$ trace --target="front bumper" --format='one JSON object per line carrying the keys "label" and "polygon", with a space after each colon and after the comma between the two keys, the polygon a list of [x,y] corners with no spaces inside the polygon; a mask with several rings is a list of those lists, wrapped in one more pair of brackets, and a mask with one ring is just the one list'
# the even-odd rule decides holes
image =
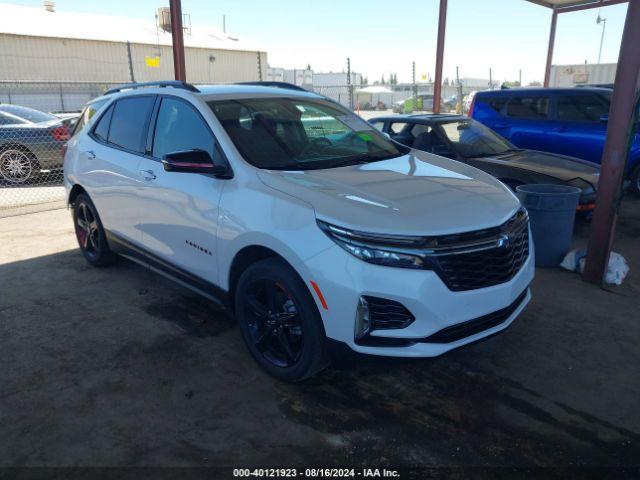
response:
{"label": "front bumper", "polygon": [[[508,282],[480,289],[454,292],[448,289],[441,279],[432,271],[385,267],[370,264],[353,257],[338,246],[333,246],[305,262],[311,279],[319,286],[326,301],[326,310],[318,301],[327,337],[344,343],[357,352],[380,355],[404,357],[426,357],[435,356],[501,331],[510,325],[525,307],[531,298],[528,288],[534,276],[534,247],[530,240],[530,252],[528,258],[518,273]],[[373,331],[369,336],[405,340],[398,345],[382,346],[363,345],[355,342],[354,333],[357,306],[361,295],[384,298],[401,303],[413,314],[415,320],[405,328]],[[470,330],[470,335],[445,343],[428,342],[429,337],[449,327],[482,318],[509,307],[508,315],[498,324],[493,323],[480,331]]]}

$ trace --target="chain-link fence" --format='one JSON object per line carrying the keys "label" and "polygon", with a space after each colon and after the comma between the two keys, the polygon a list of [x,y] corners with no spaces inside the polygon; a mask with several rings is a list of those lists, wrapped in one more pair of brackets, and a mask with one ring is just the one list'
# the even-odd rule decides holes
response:
{"label": "chain-link fence", "polygon": [[84,105],[93,98],[101,94],[114,83],[66,82],[22,82],[0,81],[0,216],[4,216],[56,207],[63,205],[64,197],[62,178],[63,148]]}

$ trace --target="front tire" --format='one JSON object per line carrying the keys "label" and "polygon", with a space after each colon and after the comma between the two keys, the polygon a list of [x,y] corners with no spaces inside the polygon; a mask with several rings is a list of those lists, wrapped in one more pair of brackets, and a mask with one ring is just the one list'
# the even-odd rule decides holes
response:
{"label": "front tire", "polygon": [[78,195],[73,203],[73,218],[76,236],[79,246],[84,257],[91,265],[99,267],[112,264],[116,258],[109,248],[107,243],[104,229],[96,209],[88,195],[82,193]]}
{"label": "front tire", "polygon": [[297,382],[308,378],[327,366],[326,338],[320,313],[307,287],[292,268],[283,261],[276,258],[270,258],[251,265],[241,276],[237,285],[235,297],[235,313],[245,342],[253,358],[271,375],[286,382]]}

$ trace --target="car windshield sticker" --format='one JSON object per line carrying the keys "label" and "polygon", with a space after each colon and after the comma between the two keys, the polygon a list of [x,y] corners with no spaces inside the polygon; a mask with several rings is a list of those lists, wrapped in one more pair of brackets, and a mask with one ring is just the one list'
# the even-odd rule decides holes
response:
{"label": "car windshield sticker", "polygon": [[355,115],[345,115],[336,117],[337,119],[348,127],[357,132],[371,130],[373,130],[373,127],[365,121]]}

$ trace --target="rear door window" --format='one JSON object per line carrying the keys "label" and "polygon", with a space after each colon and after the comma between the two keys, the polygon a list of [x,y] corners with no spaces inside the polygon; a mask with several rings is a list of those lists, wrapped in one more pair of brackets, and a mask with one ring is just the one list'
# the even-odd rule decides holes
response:
{"label": "rear door window", "polygon": [[402,132],[408,124],[405,122],[394,122],[390,124],[390,133],[398,134]]}
{"label": "rear door window", "polygon": [[147,123],[148,119],[155,100],[155,96],[136,96],[122,99],[117,101],[114,107],[111,120],[108,137],[108,142],[118,147],[137,153],[144,153],[146,141]]}
{"label": "rear door window", "polygon": [[113,106],[110,106],[106,112],[102,115],[97,124],[92,134],[101,141],[106,142],[108,138],[109,128],[113,111]]}
{"label": "rear door window", "polygon": [[592,122],[599,122],[601,117],[609,113],[609,104],[606,100],[595,95],[568,95],[564,96],[559,96],[557,100],[557,119],[563,121]]}
{"label": "rear door window", "polygon": [[538,119],[540,120],[548,118],[549,106],[549,97],[517,97],[510,99],[507,105],[507,114],[509,117],[525,119]]}
{"label": "rear door window", "polygon": [[508,99],[507,97],[490,97],[483,99],[486,104],[493,110],[498,113],[502,113],[504,108],[507,103]]}

